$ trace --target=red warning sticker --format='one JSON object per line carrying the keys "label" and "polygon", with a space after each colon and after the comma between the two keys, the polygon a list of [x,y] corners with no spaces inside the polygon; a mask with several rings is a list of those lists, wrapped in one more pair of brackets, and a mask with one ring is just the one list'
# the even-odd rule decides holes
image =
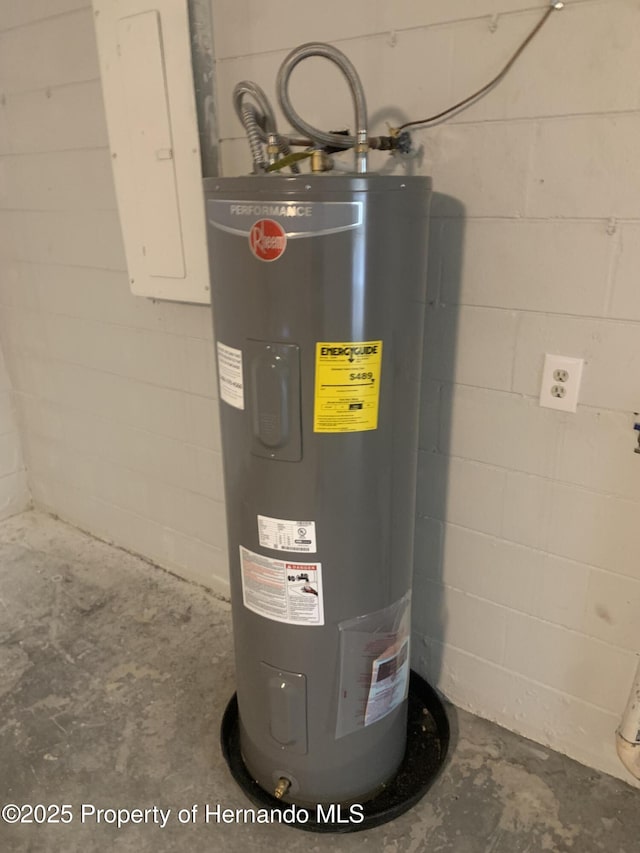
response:
{"label": "red warning sticker", "polygon": [[271,219],[262,219],[255,222],[251,228],[249,235],[249,245],[251,250],[255,257],[262,261],[269,262],[277,260],[284,252],[287,244],[287,234],[279,223]]}

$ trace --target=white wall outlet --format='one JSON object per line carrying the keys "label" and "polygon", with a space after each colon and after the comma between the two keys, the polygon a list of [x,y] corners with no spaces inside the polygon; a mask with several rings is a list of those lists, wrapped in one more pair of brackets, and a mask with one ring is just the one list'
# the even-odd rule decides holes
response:
{"label": "white wall outlet", "polygon": [[540,406],[559,410],[572,412],[576,411],[584,361],[583,359],[551,354],[545,354],[545,358],[540,395]]}

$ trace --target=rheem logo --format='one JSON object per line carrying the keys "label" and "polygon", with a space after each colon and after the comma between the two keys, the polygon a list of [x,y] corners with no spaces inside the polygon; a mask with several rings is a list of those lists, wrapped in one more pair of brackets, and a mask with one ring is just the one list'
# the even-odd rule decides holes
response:
{"label": "rheem logo", "polygon": [[284,253],[287,242],[287,238],[286,233],[279,223],[271,219],[261,219],[254,223],[249,234],[249,243],[251,251],[259,260],[269,262],[277,260]]}

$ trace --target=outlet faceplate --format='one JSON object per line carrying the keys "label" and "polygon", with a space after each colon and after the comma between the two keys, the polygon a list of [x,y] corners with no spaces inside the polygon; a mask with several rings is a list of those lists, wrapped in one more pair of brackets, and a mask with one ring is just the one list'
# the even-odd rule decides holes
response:
{"label": "outlet faceplate", "polygon": [[545,358],[540,395],[540,406],[571,412],[576,411],[584,361],[579,358],[550,354],[545,354]]}

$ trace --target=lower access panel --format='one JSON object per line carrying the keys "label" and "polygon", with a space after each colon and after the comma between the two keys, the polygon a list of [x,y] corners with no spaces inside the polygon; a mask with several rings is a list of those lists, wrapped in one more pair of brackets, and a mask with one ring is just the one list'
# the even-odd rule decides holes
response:
{"label": "lower access panel", "polygon": [[305,754],[307,750],[306,678],[303,674],[287,672],[262,663],[262,670],[266,681],[270,735],[281,747],[299,754]]}

